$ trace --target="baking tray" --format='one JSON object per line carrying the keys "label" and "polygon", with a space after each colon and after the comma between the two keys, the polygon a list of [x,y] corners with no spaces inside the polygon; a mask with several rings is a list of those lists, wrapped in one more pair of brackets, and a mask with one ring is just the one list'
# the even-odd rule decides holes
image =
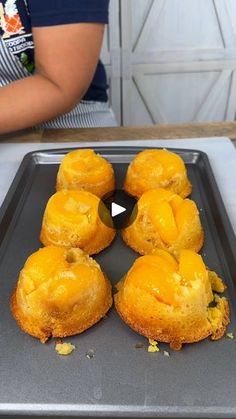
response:
{"label": "baking tray", "polygon": [[[61,357],[56,354],[53,339],[44,345],[21,331],[12,317],[9,308],[9,299],[20,271],[27,257],[41,246],[38,238],[44,209],[48,199],[54,192],[55,182],[58,165],[62,158],[70,149],[35,151],[26,155],[5,200],[0,213],[0,416],[21,417],[78,417],[82,418],[113,417],[197,418],[236,418],[236,341],[224,338],[216,342],[207,340],[191,345],[185,345],[180,352],[170,351],[167,345],[161,344],[161,349],[171,352],[169,358],[160,353],[151,354],[147,352],[147,340],[131,330],[121,321],[113,308],[105,319],[81,335],[64,339],[76,345],[76,350],[70,357]],[[202,254],[207,265],[218,272],[228,285],[227,294],[230,300],[232,321],[228,331],[236,331],[235,311],[236,301],[235,278],[236,269],[235,238],[206,155],[200,151],[172,149],[184,159],[193,188],[192,198],[197,202],[206,236]],[[113,245],[95,257],[114,285],[131,266],[137,255],[117,237]],[[137,152],[143,149],[139,147],[93,147],[114,165],[118,188],[121,188],[127,166]],[[91,349],[95,350],[95,357],[89,360],[85,354]],[[138,343],[143,343],[144,348],[136,349]]]}

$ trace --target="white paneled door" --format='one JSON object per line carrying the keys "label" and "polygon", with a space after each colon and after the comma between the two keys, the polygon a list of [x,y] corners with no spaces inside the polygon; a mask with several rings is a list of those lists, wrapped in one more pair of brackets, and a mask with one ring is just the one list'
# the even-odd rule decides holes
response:
{"label": "white paneled door", "polygon": [[[234,120],[236,111],[236,0],[111,0],[111,12],[114,16],[109,27],[117,43],[113,46],[111,38],[108,50],[111,84],[111,92],[119,118],[126,125],[161,123],[176,123],[196,121],[213,121]],[[120,26],[116,26],[120,15]]]}

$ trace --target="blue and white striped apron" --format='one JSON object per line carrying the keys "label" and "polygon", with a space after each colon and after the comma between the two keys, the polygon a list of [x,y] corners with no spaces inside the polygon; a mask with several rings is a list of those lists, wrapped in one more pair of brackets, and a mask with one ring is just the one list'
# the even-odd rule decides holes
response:
{"label": "blue and white striped apron", "polygon": [[[47,128],[79,128],[102,127],[107,127],[118,126],[113,112],[108,103],[88,101],[81,101],[72,111],[40,125],[40,127]],[[18,59],[17,57],[10,53],[0,36],[0,87],[5,86],[14,81],[27,77],[31,77],[31,75]]]}

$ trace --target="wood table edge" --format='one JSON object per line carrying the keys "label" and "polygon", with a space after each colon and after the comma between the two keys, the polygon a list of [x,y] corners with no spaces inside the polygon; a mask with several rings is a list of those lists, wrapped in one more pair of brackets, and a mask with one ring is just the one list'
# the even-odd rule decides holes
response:
{"label": "wood table edge", "polygon": [[166,125],[116,127],[94,128],[68,129],[51,129],[42,130],[38,129],[24,130],[20,132],[0,135],[0,142],[5,143],[39,143],[54,142],[58,143],[63,142],[114,141],[130,140],[161,139],[175,139],[198,138],[202,138],[229,137],[236,145],[236,122],[214,122],[210,123],[194,123],[188,124]]}

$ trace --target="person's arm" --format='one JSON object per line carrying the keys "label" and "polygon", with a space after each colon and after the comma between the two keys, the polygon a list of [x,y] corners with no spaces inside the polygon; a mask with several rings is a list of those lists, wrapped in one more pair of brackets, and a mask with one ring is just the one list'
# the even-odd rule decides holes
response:
{"label": "person's arm", "polygon": [[49,27],[33,28],[33,35],[35,46],[35,57],[36,71],[34,75],[12,83],[5,87],[0,88],[0,133],[5,133],[22,129],[33,126],[56,117],[69,111],[79,102],[86,92],[92,80],[96,68],[100,53],[103,38],[104,28],[104,24],[86,23],[80,23],[76,24],[69,24]]}

